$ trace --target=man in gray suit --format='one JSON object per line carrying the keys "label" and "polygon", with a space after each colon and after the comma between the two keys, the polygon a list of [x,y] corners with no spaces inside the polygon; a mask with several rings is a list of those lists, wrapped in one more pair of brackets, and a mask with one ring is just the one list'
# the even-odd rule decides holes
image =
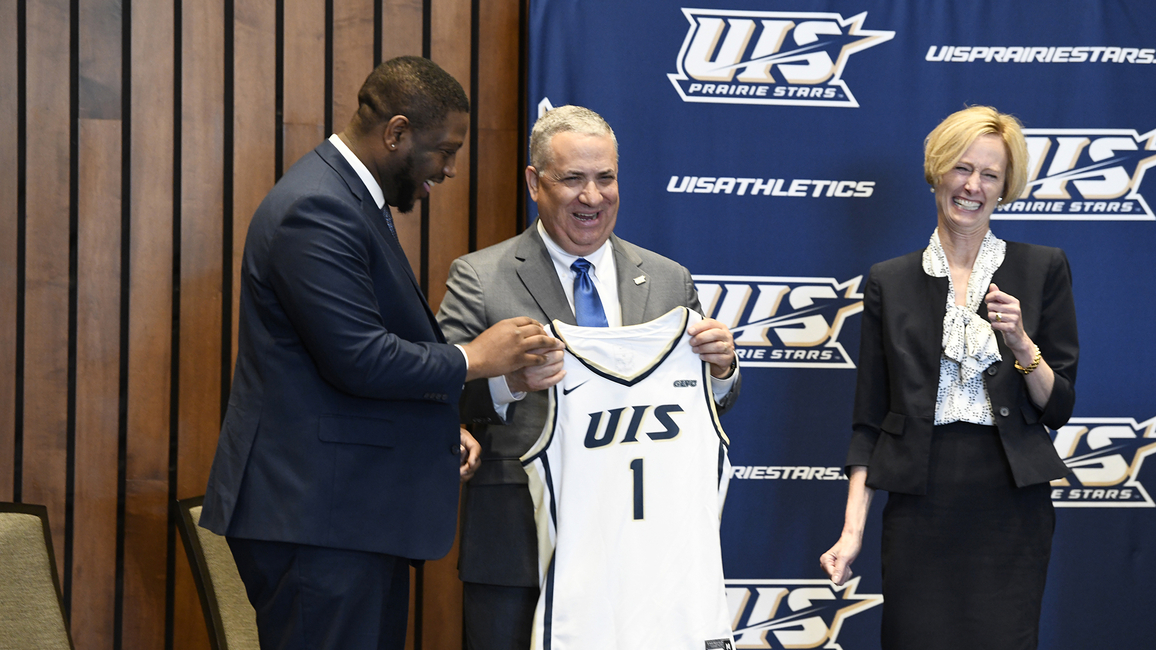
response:
{"label": "man in gray suit", "polygon": [[[515,316],[585,325],[592,293],[598,323],[613,326],[647,322],[680,305],[702,311],[688,270],[673,261],[622,240],[613,234],[618,209],[617,144],[610,126],[592,110],[565,105],[548,112],[537,121],[531,135],[531,164],[525,171],[529,191],[538,206],[539,220],[523,233],[497,245],[461,257],[453,263],[437,320],[450,343],[467,343],[496,321]],[[548,363],[492,379],[469,382],[463,395],[461,413],[482,446],[482,465],[466,489],[463,503],[459,571],[464,587],[465,632],[470,650],[527,650],[539,583],[533,507],[520,459],[542,432],[548,399],[545,390],[563,378],[561,350],[541,350]],[[691,327],[691,346],[711,366],[712,388],[720,410],[729,409],[740,389],[732,334],[722,323],[708,318]]]}

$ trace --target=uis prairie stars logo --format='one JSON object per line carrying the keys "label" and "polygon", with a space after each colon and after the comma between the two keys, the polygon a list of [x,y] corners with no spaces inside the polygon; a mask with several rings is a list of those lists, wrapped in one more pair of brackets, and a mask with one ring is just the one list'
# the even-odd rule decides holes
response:
{"label": "uis prairie stars logo", "polygon": [[991,218],[1007,220],[1086,220],[1091,221],[1156,220],[1152,205],[1141,193],[1141,183],[1147,170],[1156,165],[1156,129],[1143,134],[1131,129],[1044,129],[1024,129],[1028,150],[1029,183],[1022,196],[999,207]]}
{"label": "uis prairie stars logo", "polygon": [[744,367],[855,368],[854,363],[838,340],[843,324],[847,318],[862,311],[861,275],[841,283],[833,278],[695,275],[694,280],[706,316],[714,318],[728,326],[733,334],[737,353]]}
{"label": "uis prairie stars logo", "polygon": [[1152,497],[1141,481],[1144,460],[1156,453],[1156,417],[1140,423],[1130,418],[1073,418],[1055,433],[1054,446],[1072,472],[1070,476],[1052,482],[1052,501],[1056,507],[1156,507]]}
{"label": "uis prairie stars logo", "polygon": [[855,577],[839,588],[826,579],[780,580],[726,580],[726,594],[734,630],[735,648],[761,648],[765,649],[810,648],[843,649],[836,641],[844,621],[849,617],[863,612],[882,603],[882,594],[857,594],[859,577]]}
{"label": "uis prairie stars logo", "polygon": [[676,62],[677,72],[667,75],[684,101],[693,102],[858,107],[858,103],[842,77],[848,58],[853,54],[891,39],[895,32],[863,29],[866,12],[846,18],[837,13],[785,12],[694,9],[682,8],[690,25]]}

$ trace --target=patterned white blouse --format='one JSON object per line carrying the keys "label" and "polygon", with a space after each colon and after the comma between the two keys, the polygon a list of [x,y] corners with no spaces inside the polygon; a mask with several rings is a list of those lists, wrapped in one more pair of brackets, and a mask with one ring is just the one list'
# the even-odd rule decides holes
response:
{"label": "patterned white blouse", "polygon": [[1006,241],[996,238],[989,229],[981,243],[966,289],[966,306],[956,306],[956,292],[947,259],[936,228],[922,257],[922,268],[930,277],[948,277],[949,285],[943,328],[941,364],[934,425],[940,425],[960,421],[984,425],[994,425],[994,416],[983,379],[983,370],[1001,359],[995,333],[988,321],[978,315],[977,311],[987,292],[993,275],[1003,262],[1006,251]]}

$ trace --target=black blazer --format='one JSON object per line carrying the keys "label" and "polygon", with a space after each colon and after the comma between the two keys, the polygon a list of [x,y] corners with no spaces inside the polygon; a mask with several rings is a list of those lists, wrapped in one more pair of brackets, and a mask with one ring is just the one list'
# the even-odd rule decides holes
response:
{"label": "black blazer", "polygon": [[454,540],[459,483],[458,403],[467,368],[462,353],[444,340],[400,247],[364,184],[334,146],[327,140],[295,164],[269,193],[255,213],[248,232],[241,272],[239,348],[232,390],[206,492],[201,525],[217,533],[237,537],[385,553],[424,560],[445,555]]}
{"label": "black blazer", "polygon": [[[939,376],[943,319],[945,314],[949,279],[929,277],[922,269],[922,250],[872,266],[865,293],[852,437],[846,466],[866,465],[868,487],[907,494],[926,494],[929,458]],[[1007,241],[1006,258],[991,280],[1003,291],[1020,300],[1024,329],[1055,374],[1054,389],[1042,411],[1031,403],[1023,376],[1014,367],[1014,356],[999,333],[996,337],[1002,359],[986,369],[984,379],[999,432],[1017,487],[1041,483],[1065,476],[1069,471],[1056,452],[1044,424],[1055,429],[1067,423],[1074,407],[1078,341],[1069,265],[1061,249]],[[986,306],[981,302],[978,315],[987,318]]]}

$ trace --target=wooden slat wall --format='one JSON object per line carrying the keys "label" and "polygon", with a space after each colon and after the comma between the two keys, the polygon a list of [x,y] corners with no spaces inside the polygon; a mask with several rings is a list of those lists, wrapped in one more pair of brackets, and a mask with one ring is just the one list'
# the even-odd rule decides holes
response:
{"label": "wooden slat wall", "polygon": [[117,537],[121,285],[122,185],[122,25],[116,0],[84,0],[79,3],[79,83],[78,87],[79,137],[78,141],[76,295],[75,447],[72,537],[73,567],[70,599],[73,626],[91,631],[76,642],[79,648],[99,647],[94,640],[112,637],[115,620]]}
{"label": "wooden slat wall", "polygon": [[[381,31],[383,35],[381,60],[407,55],[420,56],[424,54],[424,44],[423,36],[426,8],[423,2],[411,1],[409,2],[390,2],[383,5]],[[395,226],[399,240],[406,252],[414,271],[420,278],[421,266],[422,232],[421,216],[422,212],[422,201],[410,213],[393,213]]]}
{"label": "wooden slat wall", "polygon": [[[169,463],[173,412],[174,312],[174,225],[176,221],[175,145],[176,75],[176,6],[167,2],[137,2],[130,5],[130,104],[128,112],[129,202],[128,346],[128,369],[123,453],[125,465],[121,569],[118,577],[123,585],[118,604],[117,632],[111,640],[97,639],[97,645],[107,648],[166,648],[167,566],[175,561],[168,523],[171,495]],[[85,632],[73,627],[73,638],[79,641]]]}
{"label": "wooden slat wall", "polygon": [[[26,97],[25,254],[23,295],[24,325],[23,420],[17,424],[22,445],[21,483],[13,488],[20,501],[47,505],[57,558],[67,566],[70,554],[65,553],[70,409],[70,294],[71,148],[70,4],[65,0],[30,3],[26,6]],[[62,573],[62,581],[70,582],[68,574]]]}
{"label": "wooden slat wall", "polygon": [[517,162],[527,147],[518,118],[521,99],[519,89],[519,63],[521,52],[518,39],[509,36],[518,33],[521,20],[518,2],[480,2],[477,27],[476,64],[480,75],[471,99],[477,104],[476,153],[476,180],[472,187],[476,193],[476,249],[484,248],[516,235],[519,229],[518,196],[524,182],[521,168]]}
{"label": "wooden slat wall", "polygon": [[[19,62],[18,8],[16,2],[2,2],[0,6],[0,90],[0,154],[0,223],[0,273],[4,279],[0,283],[0,459],[4,458],[6,452],[15,452],[16,425],[16,395],[18,287],[16,269],[20,263],[18,249],[21,213],[18,196],[20,160],[18,117],[20,93],[8,91],[21,85],[18,78]],[[12,501],[13,497],[15,462],[0,462],[0,500]]]}
{"label": "wooden slat wall", "polygon": [[[396,217],[400,239],[436,310],[452,258],[516,234],[525,133],[519,118],[522,0],[172,0],[0,0],[0,499],[47,504],[73,638],[78,649],[208,648],[203,619],[181,544],[172,527],[172,500],[203,494],[235,359],[240,265],[249,218],[278,175],[330,133],[342,129],[356,108],[356,90],[376,62],[403,54],[428,55],[462,81],[474,104],[470,140],[457,157],[457,177],[436,188],[427,205]],[[409,649],[461,647],[461,594],[452,555],[416,571]]]}

